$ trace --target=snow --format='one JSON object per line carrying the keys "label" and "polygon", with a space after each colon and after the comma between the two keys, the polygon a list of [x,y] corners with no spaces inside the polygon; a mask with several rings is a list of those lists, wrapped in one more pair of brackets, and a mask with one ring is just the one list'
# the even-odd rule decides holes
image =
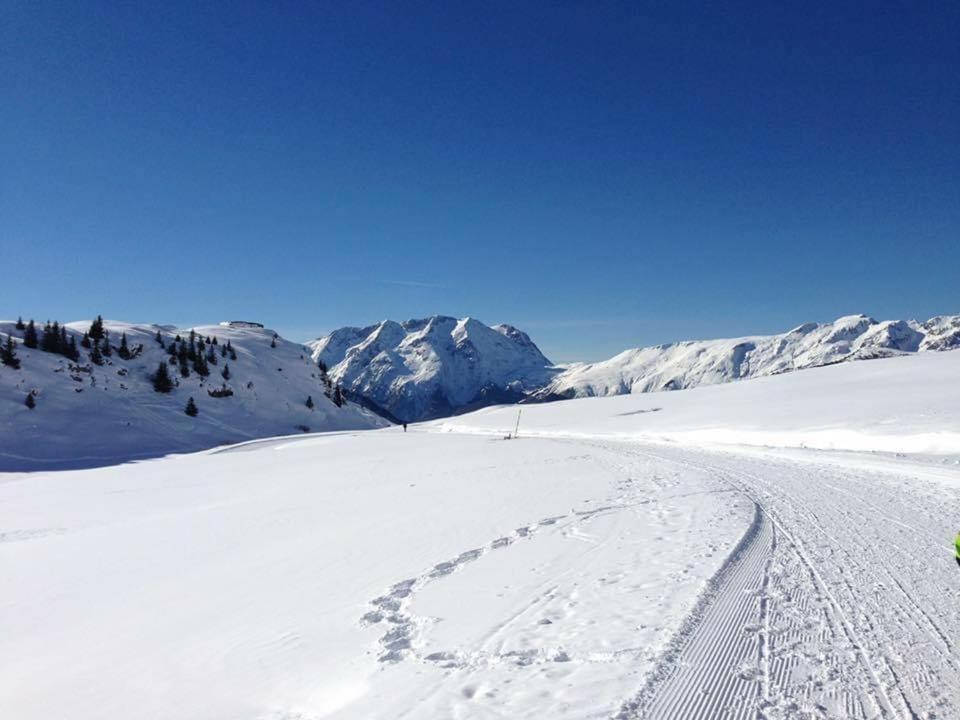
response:
{"label": "snow", "polygon": [[[411,427],[262,439],[223,449],[95,469],[0,474],[0,658],[0,707],[11,717],[299,720],[362,718],[953,717],[959,715],[960,575],[951,555],[960,499],[960,353],[923,353],[873,362],[848,363],[692,390],[522,406],[519,439],[501,439],[516,421],[518,406],[495,408]],[[914,443],[924,454],[896,456]]]}
{"label": "snow", "polygon": [[923,322],[896,320],[879,322],[864,315],[850,315],[825,324],[807,323],[780,335],[686,342],[627,350],[608,360],[596,363],[581,363],[558,375],[535,395],[543,399],[599,396],[684,389],[742,379],[772,375],[844,361],[880,358],[931,350],[945,350],[960,347],[960,316],[942,316]]}
{"label": "snow", "polygon": [[[913,453],[960,454],[960,352],[928,353],[860,363],[845,363],[731,384],[704,386],[680,392],[611,397],[601,404],[586,398],[554,404],[521,406],[521,434],[541,436],[599,436],[624,439],[664,440],[697,444],[726,444]],[[502,406],[436,422],[433,427],[445,431],[487,432],[499,436],[514,429],[518,407]]]}
{"label": "snow", "polygon": [[[186,339],[190,330],[163,326],[104,321],[114,347],[119,345],[121,334],[126,333],[131,349],[142,343],[144,351],[131,361],[122,360],[115,351],[102,367],[91,364],[81,347],[80,371],[65,357],[18,344],[19,370],[0,365],[0,470],[80,467],[207,448],[251,438],[300,432],[298,425],[315,431],[383,427],[387,421],[353,404],[338,409],[325,395],[320,373],[307,348],[278,337],[273,348],[274,332],[254,327],[199,326],[193,329],[201,335],[218,338],[217,351],[229,341],[237,353],[237,361],[218,355],[206,381],[193,372],[189,378],[180,378],[175,365],[170,372],[180,385],[170,394],[154,393],[150,377],[168,357],[154,339],[158,329],[168,345],[178,333]],[[0,343],[11,333],[18,342],[22,334],[11,322],[0,322]],[[79,341],[90,322],[68,323],[67,331]],[[191,395],[201,411],[196,418],[187,417],[182,410]],[[206,391],[227,385],[235,395],[216,399]],[[27,409],[23,401],[30,390],[36,390],[36,409]],[[220,373],[227,362],[232,376],[225,382]],[[304,405],[308,394],[315,401],[313,411]]]}
{"label": "snow", "polygon": [[459,319],[443,316],[432,317],[400,323],[388,320],[365,328],[342,328],[311,343],[314,359],[326,363],[332,377],[351,392],[362,396],[401,420],[413,421],[443,416],[466,407],[477,407],[493,402],[519,398],[541,387],[557,372],[525,333],[509,325],[488,326],[472,318]]}

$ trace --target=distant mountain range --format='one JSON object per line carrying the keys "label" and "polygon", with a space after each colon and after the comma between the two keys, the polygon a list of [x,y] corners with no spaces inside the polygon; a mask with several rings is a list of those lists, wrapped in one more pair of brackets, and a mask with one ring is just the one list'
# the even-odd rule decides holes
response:
{"label": "distant mountain range", "polygon": [[[256,323],[242,321],[193,328],[197,349],[208,361],[179,358],[190,348],[190,328],[105,321],[103,327],[109,338],[90,343],[90,321],[69,323],[54,333],[38,329],[39,343],[30,348],[29,330],[10,321],[0,322],[0,471],[93,465],[192,450],[259,437],[311,431],[363,429],[448,416],[489,405],[672,390],[757,377],[830,364],[960,347],[960,315],[936,317],[926,321],[879,321],[856,314],[823,324],[808,323],[779,335],[675,343],[628,350],[602,362],[554,366],[525,333],[509,325],[489,326],[477,320],[438,316],[402,322],[386,321],[366,327],[344,327],[305,345],[290,342]],[[160,364],[167,366],[172,388],[168,394],[154,390],[154,377]],[[195,417],[184,412],[190,396],[199,410]],[[8,343],[14,346],[15,361],[6,362]]]}
{"label": "distant mountain range", "polygon": [[879,322],[865,315],[853,315],[824,324],[808,323],[780,335],[684,342],[627,350],[606,361],[554,367],[526,334],[508,325],[488,326],[476,320],[437,316],[400,323],[387,320],[365,328],[345,327],[310,343],[314,358],[328,365],[331,377],[350,393],[395,419],[405,421],[431,419],[491,404],[673,390],[774,374],[845,361],[881,358],[907,353],[960,348],[960,316],[940,316],[923,322],[898,320]]}

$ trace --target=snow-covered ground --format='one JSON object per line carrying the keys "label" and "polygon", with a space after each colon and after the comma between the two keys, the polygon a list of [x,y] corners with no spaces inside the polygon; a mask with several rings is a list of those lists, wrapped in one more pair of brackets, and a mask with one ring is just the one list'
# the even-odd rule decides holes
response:
{"label": "snow-covered ground", "polygon": [[698,390],[524,406],[518,440],[501,439],[516,421],[516,406],[418,426],[255,441],[231,448],[92,470],[0,475],[0,706],[9,717],[312,720],[316,718],[661,718],[762,717],[947,718],[960,716],[960,572],[951,555],[960,519],[960,352],[840,365]]}

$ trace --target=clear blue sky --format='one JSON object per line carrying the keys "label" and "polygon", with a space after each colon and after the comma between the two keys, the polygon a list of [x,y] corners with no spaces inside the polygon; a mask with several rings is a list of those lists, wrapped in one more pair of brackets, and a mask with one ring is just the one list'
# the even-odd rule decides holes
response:
{"label": "clear blue sky", "polygon": [[239,317],[262,320],[293,339],[307,339],[337,326],[442,313],[521,325],[557,361],[601,358],[631,346],[681,339],[785,330],[796,324],[861,311],[885,318],[960,312],[960,3],[949,0],[920,3],[450,2],[81,3],[9,0],[0,13],[0,315],[68,319],[92,316],[188,324]]}

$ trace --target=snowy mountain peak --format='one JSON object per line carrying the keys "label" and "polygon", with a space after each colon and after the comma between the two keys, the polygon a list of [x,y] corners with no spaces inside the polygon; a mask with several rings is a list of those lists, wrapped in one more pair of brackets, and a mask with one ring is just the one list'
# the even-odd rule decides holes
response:
{"label": "snowy mountain peak", "polygon": [[444,314],[399,322],[387,321],[365,328],[342,328],[310,343],[314,359],[326,363],[332,378],[354,395],[401,420],[417,420],[448,415],[463,408],[521,399],[547,382],[558,372],[526,334],[509,325],[490,326],[472,317],[458,319]]}

